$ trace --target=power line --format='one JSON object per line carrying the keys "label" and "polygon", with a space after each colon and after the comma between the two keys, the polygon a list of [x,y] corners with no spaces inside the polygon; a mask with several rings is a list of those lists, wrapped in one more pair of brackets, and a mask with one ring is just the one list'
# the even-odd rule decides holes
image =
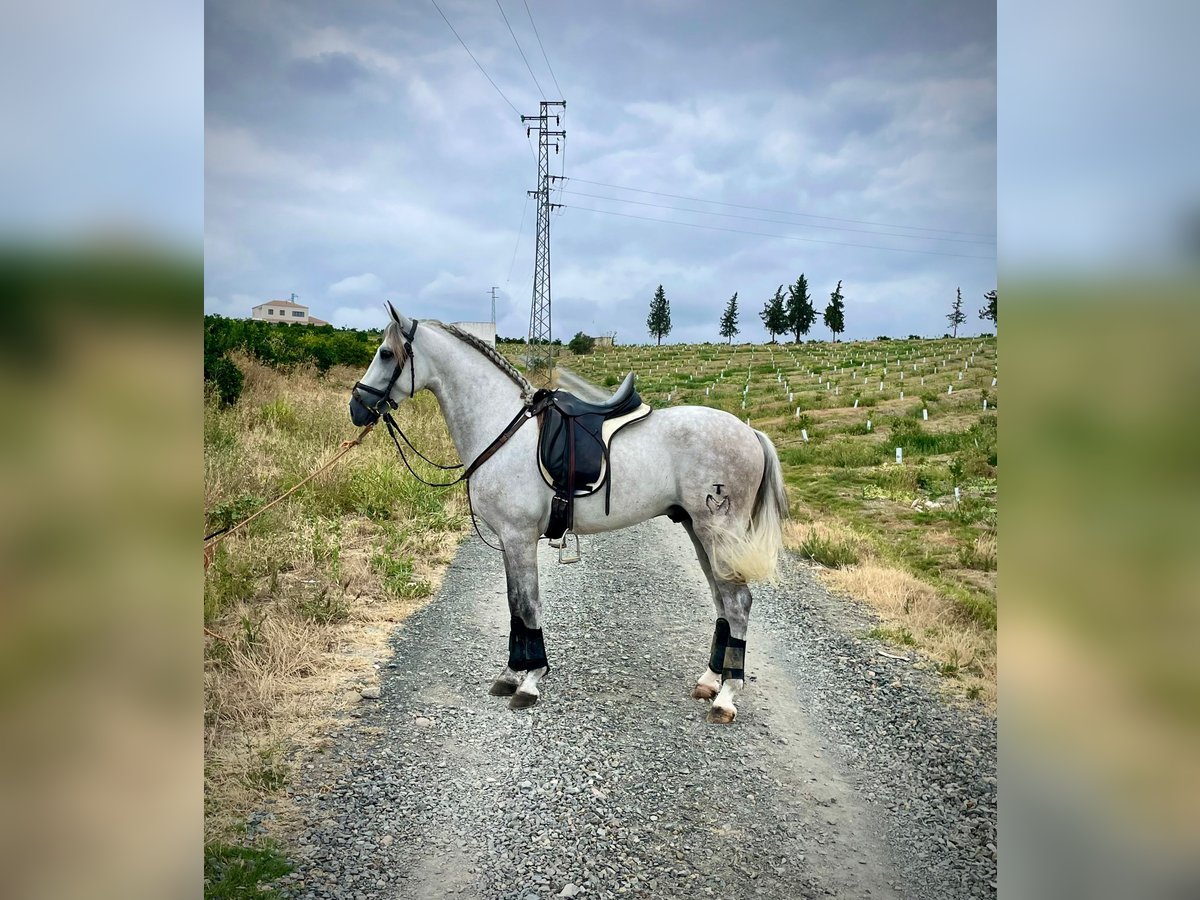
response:
{"label": "power line", "polygon": [[517,115],[520,115],[519,110],[515,107],[475,57],[439,6],[435,0],[431,1],[450,29],[481,72],[497,92]]}
{"label": "power line", "polygon": [[534,82],[540,97],[544,97],[545,93],[538,82],[519,43],[503,9],[498,0],[496,0],[496,4],[500,12],[521,56]]}
{"label": "power line", "polygon": [[935,228],[840,218],[792,211],[723,202],[687,196],[592,181],[573,177],[572,180],[587,184],[672,198],[737,208],[795,216],[821,219],[826,221],[843,222],[884,227],[928,231],[994,239],[994,234]]}
{"label": "power line", "polygon": [[987,240],[903,234],[892,232],[880,232],[837,226],[812,223],[799,223],[759,217],[684,208],[642,201],[596,195],[582,192],[560,189],[560,193],[676,211],[763,222],[799,227],[806,227],[907,239],[975,244],[992,244]]}
{"label": "power line", "polygon": [[518,229],[516,241],[508,275],[506,279],[506,285],[510,282],[513,269],[515,265],[515,261],[521,238],[523,235],[523,225],[530,197],[527,194],[524,204],[520,224]]}
{"label": "power line", "polygon": [[888,247],[818,239],[800,236],[756,232],[710,225],[659,219],[606,210],[570,205],[566,208],[600,213],[664,224],[678,225],[695,228],[805,242],[870,249],[984,260],[993,259],[989,256],[985,256],[951,253],[940,251],[905,248]]}
{"label": "power line", "polygon": [[526,0],[523,0],[528,16],[536,38],[542,51],[545,62],[557,89],[559,98],[565,99],[564,95],[558,83],[541,40]]}

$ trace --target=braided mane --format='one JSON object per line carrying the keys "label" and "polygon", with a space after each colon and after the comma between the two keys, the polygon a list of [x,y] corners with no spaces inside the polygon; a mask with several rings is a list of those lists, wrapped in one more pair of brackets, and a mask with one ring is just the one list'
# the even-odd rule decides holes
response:
{"label": "braided mane", "polygon": [[[482,354],[521,388],[523,398],[527,400],[532,396],[534,389],[520,371],[495,348],[479,338],[453,325],[448,325],[437,320],[423,319],[420,324],[437,326],[470,346]],[[397,355],[397,360],[403,360],[403,342],[399,326],[392,320],[384,330],[385,340]]]}

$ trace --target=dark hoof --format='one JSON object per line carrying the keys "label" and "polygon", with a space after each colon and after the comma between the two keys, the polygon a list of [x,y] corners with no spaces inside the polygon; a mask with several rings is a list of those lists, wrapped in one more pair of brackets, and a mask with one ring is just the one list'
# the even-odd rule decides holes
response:
{"label": "dark hoof", "polygon": [[717,696],[718,690],[710,686],[697,683],[694,687],[691,693],[692,698],[699,700],[712,700]]}
{"label": "dark hoof", "polygon": [[493,696],[511,696],[516,692],[517,685],[513,682],[497,679],[492,684],[489,690],[489,694]]}
{"label": "dark hoof", "polygon": [[722,707],[713,706],[709,711],[707,719],[709,723],[716,724],[729,724],[733,722],[736,716],[736,711],[727,709]]}
{"label": "dark hoof", "polygon": [[510,709],[519,709],[531,707],[538,702],[539,696],[534,694],[523,692],[517,692],[513,694],[509,704]]}

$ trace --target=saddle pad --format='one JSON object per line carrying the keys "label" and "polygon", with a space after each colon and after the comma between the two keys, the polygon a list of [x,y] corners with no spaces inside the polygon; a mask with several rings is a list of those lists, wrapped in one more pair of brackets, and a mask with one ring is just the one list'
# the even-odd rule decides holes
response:
{"label": "saddle pad", "polygon": [[575,497],[593,494],[602,487],[608,474],[605,449],[610,447],[613,436],[623,427],[645,419],[653,410],[648,404],[643,403],[629,413],[606,419],[601,416],[588,415],[575,417],[548,415],[541,424],[542,430],[539,442],[539,468],[546,484],[553,489],[565,491],[568,473],[567,468],[568,461],[566,428],[575,427]]}

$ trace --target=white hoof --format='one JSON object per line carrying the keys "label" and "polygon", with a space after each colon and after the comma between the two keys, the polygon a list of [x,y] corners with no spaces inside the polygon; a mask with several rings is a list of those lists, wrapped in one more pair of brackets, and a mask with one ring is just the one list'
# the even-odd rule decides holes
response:
{"label": "white hoof", "polygon": [[489,694],[493,696],[509,696],[513,695],[520,685],[522,678],[522,674],[515,672],[510,668],[506,667],[504,671],[494,680],[489,690]]}
{"label": "white hoof", "polygon": [[737,711],[734,702],[735,695],[739,692],[743,685],[742,679],[726,679],[722,683],[718,694],[710,710],[708,720],[713,723],[726,724],[732,723],[736,717]]}
{"label": "white hoof", "polygon": [[509,705],[511,709],[527,708],[537,703],[540,697],[538,682],[549,670],[546,666],[523,673],[518,673],[521,677],[520,683],[511,697]]}
{"label": "white hoof", "polygon": [[708,715],[708,722],[716,724],[729,724],[733,722],[737,713],[736,709],[732,707],[718,706],[714,704],[710,709]]}
{"label": "white hoof", "polygon": [[697,680],[691,695],[694,699],[705,700],[711,700],[717,696],[721,686],[721,676],[707,668]]}

